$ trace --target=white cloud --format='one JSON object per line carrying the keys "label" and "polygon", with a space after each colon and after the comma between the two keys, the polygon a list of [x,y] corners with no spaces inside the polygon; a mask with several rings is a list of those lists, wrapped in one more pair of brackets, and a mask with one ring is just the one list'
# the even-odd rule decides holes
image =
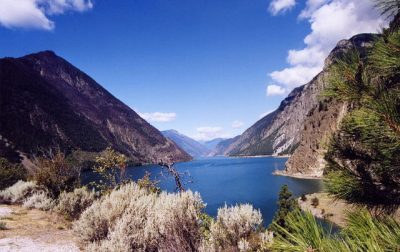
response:
{"label": "white cloud", "polygon": [[167,113],[155,112],[153,113],[138,113],[141,117],[147,121],[154,122],[170,122],[175,120],[177,116],[177,114],[175,113]]}
{"label": "white cloud", "polygon": [[235,128],[240,128],[245,124],[243,122],[239,121],[235,121],[232,123],[232,127]]}
{"label": "white cloud", "polygon": [[68,11],[74,11],[83,12],[93,8],[93,3],[89,0],[0,0],[0,24],[8,28],[19,28],[36,29],[53,30],[55,26],[54,22],[49,19],[48,16],[62,14]]}
{"label": "white cloud", "polygon": [[259,115],[259,119],[260,119],[273,112],[274,111],[276,110],[270,110],[266,112]]}
{"label": "white cloud", "polygon": [[280,13],[284,13],[294,7],[296,3],[295,0],[273,0],[270,4],[269,6],[269,10],[272,15],[277,15]]}
{"label": "white cloud", "polygon": [[378,31],[381,25],[385,22],[384,18],[380,17],[379,10],[373,9],[373,2],[369,0],[307,0],[305,9],[300,12],[299,19],[307,19],[311,26],[311,33],[304,38],[305,48],[300,50],[288,50],[287,62],[292,66],[279,71],[275,71],[269,74],[272,79],[278,83],[285,85],[288,92],[294,88],[310,81],[323,67],[324,60],[340,40],[344,39],[348,39],[354,35],[361,33],[374,33]]}
{"label": "white cloud", "polygon": [[231,138],[231,136],[227,134],[224,133],[224,129],[220,127],[209,127],[205,126],[207,127],[199,127],[196,129],[197,133],[195,136],[192,136],[193,139],[198,140],[209,141],[218,138]]}
{"label": "white cloud", "polygon": [[266,94],[268,96],[275,96],[284,95],[285,93],[285,89],[277,85],[270,85],[267,87]]}

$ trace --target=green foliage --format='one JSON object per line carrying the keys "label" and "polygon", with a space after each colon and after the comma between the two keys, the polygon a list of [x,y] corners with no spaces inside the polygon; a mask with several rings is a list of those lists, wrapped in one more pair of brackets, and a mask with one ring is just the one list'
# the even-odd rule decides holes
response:
{"label": "green foliage", "polygon": [[317,207],[319,204],[319,199],[317,197],[313,197],[315,198],[312,198],[311,203],[312,201],[311,205],[314,205],[312,206]]}
{"label": "green foliage", "polygon": [[281,232],[280,228],[278,228],[278,226],[287,229],[288,231],[290,227],[287,222],[286,219],[289,213],[295,210],[299,209],[299,207],[296,198],[292,197],[292,192],[289,190],[287,185],[283,185],[279,193],[279,201],[277,202],[277,206],[279,206],[279,210],[276,212],[273,220],[271,224],[269,225],[268,229],[274,231],[274,235],[285,235],[285,233]]}
{"label": "green foliage", "polygon": [[150,193],[155,193],[157,194],[161,193],[161,188],[156,186],[161,181],[151,181],[150,178],[150,173],[146,171],[146,172],[145,176],[141,179],[138,179],[137,184],[140,188],[145,190]]}
{"label": "green foliage", "polygon": [[16,164],[10,163],[7,159],[3,158],[0,158],[0,190],[2,190],[14,184],[19,180],[26,180],[27,176],[27,172],[25,167],[21,164]]}
{"label": "green foliage", "polygon": [[275,250],[292,251],[324,251],[328,252],[345,251],[357,251],[361,252],[366,251],[399,251],[400,247],[400,223],[387,216],[381,219],[373,218],[366,209],[358,209],[357,211],[347,213],[348,224],[338,233],[333,235],[330,230],[326,231],[316,220],[309,211],[303,214],[299,211],[295,211],[288,215],[287,221],[291,227],[290,233],[283,227],[277,227],[287,236],[279,236],[275,238],[271,248],[274,252]]}
{"label": "green foliage", "polygon": [[[400,34],[398,29],[387,29],[374,43],[372,49],[362,52],[353,50],[346,53],[336,60],[337,64],[333,64],[330,70],[331,74],[329,86],[326,95],[338,100],[348,102],[351,110],[342,121],[339,131],[332,138],[329,149],[325,157],[328,162],[327,171],[327,181],[328,192],[338,198],[353,203],[365,205],[379,213],[393,213],[400,205],[400,78]],[[380,1],[382,6],[391,2],[397,2],[396,11],[398,7],[398,1],[385,1]]]}
{"label": "green foliage", "polygon": [[34,176],[34,180],[36,180],[38,184],[43,186],[49,190],[53,198],[57,198],[62,191],[70,192],[79,186],[79,181],[80,169],[76,167],[69,166],[65,160],[65,156],[62,152],[58,151],[54,156],[50,152],[48,156],[44,156],[37,159],[37,163],[39,170]]}
{"label": "green foliage", "polygon": [[93,185],[99,189],[103,195],[109,193],[113,188],[118,189],[122,185],[123,185],[132,181],[126,176],[127,158],[124,154],[117,154],[111,147],[107,147],[107,155],[104,157],[100,157],[96,158],[96,166],[93,168],[94,172],[99,173],[104,180],[100,180],[99,183],[91,182],[91,185]]}
{"label": "green foliage", "polygon": [[0,222],[0,230],[6,230],[7,229],[6,224],[5,222]]}
{"label": "green foliage", "polygon": [[385,14],[388,18],[394,16],[399,12],[400,2],[399,0],[374,0],[374,2],[376,2],[375,8],[377,8],[381,9],[381,13],[382,15]]}

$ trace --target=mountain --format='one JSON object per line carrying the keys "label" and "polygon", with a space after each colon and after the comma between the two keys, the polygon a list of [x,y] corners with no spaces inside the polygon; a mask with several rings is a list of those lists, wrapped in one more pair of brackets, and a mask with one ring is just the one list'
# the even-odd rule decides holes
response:
{"label": "mountain", "polygon": [[200,143],[195,140],[184,135],[174,130],[167,130],[165,131],[161,131],[161,133],[165,136],[169,138],[173,141],[185,151],[192,156],[203,156],[207,155],[210,151],[210,149],[209,149]]}
{"label": "mountain", "polygon": [[0,145],[1,149],[0,154],[7,154],[19,152],[29,155],[40,149],[45,149],[55,146],[59,146],[61,150],[69,152],[78,149],[89,152],[99,152],[110,146],[116,150],[127,155],[137,162],[144,163],[156,163],[161,159],[172,158],[176,162],[193,160],[190,156],[169,139],[165,137],[156,129],[144,120],[135,112],[108,92],[90,77],[51,51],[46,51],[19,58],[6,58],[0,59]]}
{"label": "mountain", "polygon": [[226,140],[226,138],[217,138],[207,141],[198,141],[209,149],[211,150],[215,148],[220,142]]}
{"label": "mountain", "polygon": [[225,151],[229,146],[232,143],[237,140],[240,136],[240,135],[233,138],[226,139],[224,140],[219,142],[215,147],[207,156],[223,156],[225,155]]}
{"label": "mountain", "polygon": [[[362,47],[369,44],[374,40],[374,35],[368,34],[361,34],[353,37],[349,40],[342,40],[336,46],[325,61],[325,66],[323,70],[308,83],[293,90],[281,103],[278,109],[261,119],[243,133],[239,138],[234,141],[223,151],[223,155],[236,156],[276,155],[293,154],[298,147],[306,144],[302,138],[302,133],[307,124],[311,123],[308,117],[310,111],[316,109],[323,100],[321,96],[327,81],[326,78],[329,74],[328,67],[332,63],[334,58],[340,55],[346,50],[353,47]],[[326,118],[331,118],[336,121],[328,121],[334,123],[334,129],[341,118],[337,111],[341,111],[341,105],[336,105]],[[312,162],[320,162],[322,158],[319,154]],[[313,141],[320,141],[316,135],[312,135]],[[297,162],[293,162],[290,167],[297,166]],[[305,166],[312,164],[304,161]],[[299,160],[305,157],[299,156]]]}

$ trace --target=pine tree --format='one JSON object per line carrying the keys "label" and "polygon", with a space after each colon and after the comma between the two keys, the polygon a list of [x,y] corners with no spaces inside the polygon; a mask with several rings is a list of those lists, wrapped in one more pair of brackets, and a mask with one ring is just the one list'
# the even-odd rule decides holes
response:
{"label": "pine tree", "polygon": [[[337,198],[353,203],[364,205],[374,210],[378,213],[393,213],[400,205],[400,30],[393,24],[397,24],[399,15],[394,15],[387,7],[394,6],[396,13],[400,1],[380,1],[385,12],[397,18],[391,22],[391,27],[378,36],[371,49],[362,52],[354,50],[344,53],[331,68],[330,85],[325,95],[348,103],[351,111],[343,119],[339,130],[332,138],[329,150],[325,158],[328,162],[327,172],[329,172],[327,183],[328,191]],[[390,5],[394,2],[398,4]]]}
{"label": "pine tree", "polygon": [[287,184],[283,185],[279,193],[279,201],[277,202],[277,206],[279,206],[279,209],[275,214],[273,221],[269,226],[268,229],[274,231],[275,236],[276,235],[285,235],[278,226],[279,226],[289,231],[289,227],[286,218],[290,212],[300,208],[299,207],[296,198],[292,197],[292,192],[289,190]]}

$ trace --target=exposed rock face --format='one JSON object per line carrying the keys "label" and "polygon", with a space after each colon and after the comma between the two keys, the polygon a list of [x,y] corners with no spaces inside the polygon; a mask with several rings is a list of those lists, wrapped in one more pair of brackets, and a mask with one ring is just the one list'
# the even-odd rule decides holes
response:
{"label": "exposed rock face", "polygon": [[[300,135],[301,135],[300,145],[286,163],[285,170],[281,173],[284,175],[294,175],[316,177],[322,177],[326,163],[324,156],[327,150],[327,145],[332,134],[338,130],[340,122],[349,111],[347,103],[335,101],[325,100],[321,97],[319,101],[308,113],[303,124]],[[334,57],[339,57],[342,53],[351,49],[356,48],[362,55],[374,39],[374,35],[370,34],[361,34],[353,37],[349,40],[344,40],[340,41],[330,55],[325,61],[325,67],[324,71],[327,71],[327,67],[334,62]]]}
{"label": "exposed rock face", "polygon": [[185,151],[189,154],[193,156],[206,156],[210,151],[210,149],[209,149],[200,143],[195,140],[184,135],[174,130],[167,130],[165,131],[161,131],[161,133],[165,136],[169,138],[173,141]]}
{"label": "exposed rock face", "polygon": [[324,168],[326,164],[326,162],[323,157],[327,150],[327,144],[332,134],[338,130],[339,124],[348,111],[348,104],[335,101],[329,102],[321,102],[316,109],[310,111],[304,123],[304,129],[302,130],[300,144],[296,150],[286,163],[284,171],[277,173],[283,175],[288,175],[312,177],[322,177]]}
{"label": "exposed rock face", "polygon": [[[361,34],[353,37],[349,40],[342,40],[336,46],[325,61],[325,68],[314,78],[308,83],[293,90],[281,104],[277,110],[267,115],[245,131],[242,135],[223,150],[218,151],[224,155],[239,156],[274,155],[293,154],[287,162],[286,169],[283,173],[289,175],[322,176],[324,164],[323,154],[326,150],[323,145],[337,128],[342,118],[347,112],[347,105],[334,102],[323,101],[322,93],[327,84],[328,68],[334,61],[335,57],[340,57],[342,53],[352,48],[356,47],[361,49],[369,46],[374,39],[374,35],[370,34]],[[327,106],[320,109],[319,106]]]}
{"label": "exposed rock face", "polygon": [[324,72],[322,72],[307,84],[295,89],[289,94],[287,98],[282,101],[278,109],[261,119],[243,133],[239,138],[229,145],[227,149],[223,151],[223,155],[236,156],[277,155],[291,153],[297,147],[300,140],[300,131],[307,113],[318,101],[317,94],[320,93],[324,85],[323,80]]}
{"label": "exposed rock face", "polygon": [[14,149],[28,154],[35,152],[37,148],[45,148],[55,145],[60,145],[62,149],[81,149],[85,151],[98,152],[110,146],[142,163],[155,163],[170,156],[176,162],[193,160],[190,156],[169,139],[164,137],[160,132],[140,117],[131,109],[112,95],[87,75],[50,51],[46,51],[16,59],[12,58],[5,58],[0,60],[0,106],[0,134],[3,138],[12,143]]}

